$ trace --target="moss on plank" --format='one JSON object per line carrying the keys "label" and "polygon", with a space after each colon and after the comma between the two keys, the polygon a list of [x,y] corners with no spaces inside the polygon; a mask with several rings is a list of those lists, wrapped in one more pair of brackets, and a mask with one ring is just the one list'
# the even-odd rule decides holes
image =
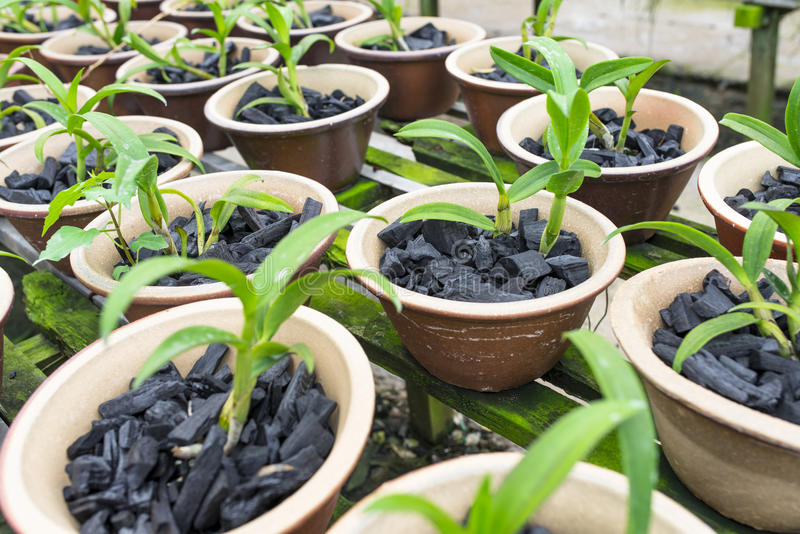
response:
{"label": "moss on plank", "polygon": [[350,234],[349,230],[343,229],[338,232],[334,241],[324,254],[322,261],[322,263],[331,268],[347,268],[348,266],[345,254],[345,251],[347,240]]}
{"label": "moss on plank", "polygon": [[392,197],[390,188],[376,182],[362,178],[349,188],[337,194],[335,199],[342,205],[355,210],[367,211],[384,201]]}
{"label": "moss on plank", "polygon": [[36,366],[35,362],[29,359],[23,351],[18,350],[11,341],[4,337],[4,349],[2,387],[0,391],[0,414],[4,420],[10,423],[33,392],[45,379],[44,373]]}
{"label": "moss on plank", "polygon": [[431,186],[469,181],[461,177],[427,165],[406,159],[388,152],[373,147],[369,147],[366,156],[366,163],[376,166],[413,181],[426,185]]}
{"label": "moss on plank", "polygon": [[[436,139],[418,139],[413,142],[413,151],[418,161],[455,174],[471,181],[492,181],[488,171],[479,156],[470,149],[460,144],[454,142]],[[519,176],[515,164],[509,159],[502,156],[493,156],[493,159],[506,183],[513,183]]]}

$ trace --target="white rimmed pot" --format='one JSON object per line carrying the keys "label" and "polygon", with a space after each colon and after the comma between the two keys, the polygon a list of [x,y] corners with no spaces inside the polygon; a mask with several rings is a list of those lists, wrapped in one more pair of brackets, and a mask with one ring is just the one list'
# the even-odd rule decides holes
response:
{"label": "white rimmed pot", "polygon": [[277,85],[277,76],[270,72],[262,72],[234,82],[220,89],[209,98],[205,107],[205,115],[209,122],[226,133],[249,167],[255,169],[276,169],[310,177],[334,191],[344,189],[355,181],[359,176],[377,114],[389,91],[389,84],[379,73],[361,67],[338,64],[330,64],[311,67],[299,66],[297,72],[301,85],[327,94],[339,89],[352,98],[359,96],[365,100],[364,104],[352,110],[332,117],[305,122],[281,125],[260,125],[234,120],[234,111],[242,95],[252,83],[258,83],[270,90]]}
{"label": "white rimmed pot", "polygon": [[[229,146],[230,142],[225,133],[208,121],[202,111],[209,97],[222,87],[230,83],[258,72],[257,68],[237,70],[220,78],[177,84],[164,84],[152,83],[152,78],[145,72],[138,73],[126,82],[149,88],[161,94],[167,102],[166,108],[161,102],[146,95],[135,95],[138,104],[146,114],[174,119],[189,125],[199,132],[208,151],[215,151]],[[274,65],[279,61],[279,53],[273,49],[253,49],[266,43],[260,40],[245,38],[229,38],[237,45],[236,58],[241,54],[242,47],[249,47],[251,51],[251,61]],[[123,78],[131,69],[151,61],[142,55],[137,55],[121,65],[116,73],[117,79]],[[184,60],[195,62],[201,61],[204,53],[198,50],[182,53]],[[165,43],[153,47],[158,53],[165,54],[172,45]],[[199,44],[212,45],[216,41],[209,38],[195,40]]]}
{"label": "white rimmed pot", "polygon": [[[374,283],[361,277],[360,282],[379,298],[390,319],[407,348],[422,366],[439,379],[457,386],[483,391],[500,391],[527,383],[541,376],[555,365],[567,346],[561,333],[581,327],[596,296],[615,280],[625,263],[625,246],[620,236],[616,236],[606,245],[601,245],[606,236],[616,228],[600,213],[581,202],[568,198],[563,228],[578,235],[592,275],[587,281],[563,292],[548,297],[514,302],[492,303],[459,302],[425,295],[395,286],[404,309],[398,313]],[[429,202],[453,202],[485,214],[496,214],[497,192],[493,183],[473,183],[437,186],[401,195],[381,204],[369,212],[393,222],[412,207]],[[356,224],[348,240],[346,254],[350,267],[356,269],[378,269],[381,255],[387,246],[376,236],[386,225],[381,221],[370,219]],[[542,192],[512,205],[512,220],[517,221],[521,209],[538,208],[541,218],[548,218],[552,197],[551,193]]]}
{"label": "white rimmed pot", "polygon": [[[70,514],[62,495],[62,488],[69,483],[65,471],[67,446],[90,428],[92,420],[98,419],[97,405],[128,390],[131,379],[160,342],[179,329],[196,325],[211,325],[237,334],[242,326],[240,302],[232,298],[200,302],[172,309],[123,327],[112,333],[107,344],[99,340],[71,358],[37,389],[19,413],[6,436],[0,456],[0,501],[3,513],[10,526],[20,534],[78,534],[79,526]],[[339,403],[330,420],[336,439],[328,457],[313,477],[276,507],[250,522],[229,532],[237,534],[274,533],[321,534],[329,521],[341,487],[357,463],[371,429],[374,406],[374,388],[369,361],[355,338],[343,326],[319,312],[302,306],[277,332],[276,341],[290,344],[303,341],[314,354],[316,374],[327,396]],[[184,375],[205,349],[200,347],[183,354],[173,361]],[[228,356],[227,363],[234,368],[234,359]]]}
{"label": "white rimmed pot", "polygon": [[[457,83],[471,123],[477,136],[491,152],[503,153],[497,134],[497,123],[502,113],[512,106],[541,93],[524,83],[510,83],[487,80],[473,75],[474,71],[493,68],[494,62],[490,55],[490,47],[495,46],[516,54],[522,43],[521,36],[493,38],[462,46],[448,56],[445,63],[448,73]],[[567,40],[560,43],[575,64],[576,68],[583,71],[591,65],[598,62],[618,58],[617,54],[604,46],[590,42],[585,45],[577,40]]]}
{"label": "white rimmed pot", "polygon": [[[248,174],[257,174],[263,180],[247,185],[248,189],[263,191],[283,199],[297,212],[301,210],[306,199],[310,197],[322,203],[322,213],[338,211],[338,204],[332,193],[323,186],[307,178],[286,172],[257,170],[253,171],[227,171],[196,176],[174,183],[170,187],[186,194],[197,203],[206,201],[209,207],[237,180]],[[219,282],[185,287],[169,287],[149,286],[140,290],[126,313],[128,320],[134,320],[176,306],[197,301],[222,298],[232,296],[232,291],[224,284]],[[99,235],[88,248],[74,250],[69,257],[74,275],[95,293],[106,296],[119,284],[112,276],[114,267],[121,259],[113,242],[107,236]],[[129,209],[122,209],[121,228],[124,238],[129,241],[149,229],[139,211],[138,201],[134,200]],[[164,200],[171,218],[192,216],[192,208],[186,201],[176,195],[165,195]],[[300,268],[300,272],[318,267],[322,255],[332,242],[335,236],[331,236],[318,244],[310,258]],[[87,228],[103,228],[110,220],[108,213],[102,213],[89,223]]]}
{"label": "white rimmed pot", "polygon": [[[384,484],[362,500],[334,524],[327,534],[363,534],[377,532],[384,534],[434,534],[438,531],[420,516],[404,513],[365,513],[365,509],[379,497],[397,494],[415,494],[431,500],[457,521],[467,516],[478,488],[484,477],[490,475],[494,490],[522,458],[522,453],[477,453],[419,469]],[[625,531],[627,516],[628,483],[623,475],[588,463],[578,462],[563,483],[541,506],[532,518],[530,524],[543,526],[558,534],[616,534]],[[713,530],[673,500],[658,492],[653,493],[650,534],[712,534]]]}
{"label": "white rimmed pot", "polygon": [[[155,17],[160,13],[159,6],[161,0],[137,0],[136,5],[131,7],[131,11],[130,20],[149,20]],[[120,0],[103,0],[103,4],[117,12],[118,15]]]}
{"label": "white rimmed pot", "polygon": [[[671,123],[685,127],[681,147],[685,154],[669,161],[636,167],[603,168],[600,178],[586,178],[579,190],[571,195],[592,206],[611,219],[617,227],[638,222],[665,219],[688,182],[697,164],[710,152],[717,140],[719,131],[716,119],[701,106],[683,97],[659,91],[644,89],[639,93],[634,106],[636,113],[634,119],[637,129],[652,128],[666,129]],[[521,173],[547,161],[518,146],[526,136],[537,140],[541,137],[549,121],[546,111],[546,95],[538,95],[510,108],[501,116],[497,126],[497,135],[503,149],[515,162]],[[613,108],[618,114],[624,114],[625,101],[620,91],[614,87],[603,87],[589,93],[592,110],[607,107]],[[625,241],[629,244],[641,242],[652,236],[654,231],[639,230],[625,233]]]}
{"label": "white rimmed pot", "polygon": [[[734,292],[742,291],[741,285],[713,258],[697,258],[668,263],[637,274],[618,289],[610,308],[611,325],[620,345],[643,380],[663,450],[670,464],[682,482],[699,498],[722,514],[759,529],[780,532],[800,532],[800,506],[797,495],[800,478],[800,426],[757,411],[727,399],[681,376],[659,359],[652,350],[652,335],[662,324],[658,310],[668,307],[678,293],[702,289],[702,280],[711,269],[718,269],[734,281],[731,288]],[[780,276],[784,268],[784,261],[771,260],[767,267]]]}
{"label": "white rimmed pot", "polygon": [[[338,1],[311,0],[304,2],[307,12],[310,12],[330,6],[334,15],[342,16],[345,20],[335,24],[310,28],[291,29],[290,34],[291,44],[295,45],[303,38],[308,35],[319,33],[333,39],[338,32],[371,19],[373,15],[372,9],[364,4],[352,1]],[[327,63],[348,63],[347,56],[337,47],[331,54],[328,43],[320,42],[313,45],[301,60],[301,64],[312,65]],[[241,17],[237,22],[237,26],[245,36],[266,40],[271,40],[266,31],[246,17]],[[254,12],[266,18],[265,12],[257,8]]]}
{"label": "white rimmed pot", "polygon": [[[0,198],[0,215],[4,216],[37,250],[44,250],[48,240],[59,228],[66,225],[80,227],[85,226],[103,210],[97,203],[84,200],[77,201],[74,205],[65,207],[57,222],[42,236],[43,222],[48,213],[49,204],[22,204],[9,202]],[[179,144],[199,159],[203,154],[203,143],[198,133],[190,127],[176,121],[156,117],[136,116],[127,116],[119,118],[136,133],[149,133],[160,127],[168,128],[177,134]],[[0,183],[5,183],[5,177],[15,169],[21,173],[40,173],[44,165],[34,155],[35,138],[26,142],[16,145],[0,153]],[[172,168],[159,175],[158,184],[165,184],[183,178],[189,174],[194,166],[189,160],[183,159]],[[59,157],[73,140],[65,133],[50,138],[44,146],[44,156]],[[55,263],[58,268],[67,273],[71,272],[68,257]],[[85,129],[96,136],[96,130],[89,125]]]}
{"label": "white rimmed pot", "polygon": [[[215,30],[216,28],[213,17],[213,13],[209,10],[192,10],[185,7],[196,4],[188,0],[163,0],[158,6],[160,14],[166,14],[165,19],[183,25],[188,31],[191,38],[200,35],[192,32],[195,29],[204,29]],[[227,14],[228,10],[224,10],[223,15]]]}
{"label": "white rimmed pot", "polygon": [[[0,268],[0,340],[3,340],[3,329],[10,315],[14,300],[14,289],[13,284],[6,271]],[[0,343],[0,378],[3,377],[3,357],[4,343]],[[0,392],[2,389],[2,380],[0,379]]]}
{"label": "white rimmed pot", "polygon": [[455,39],[457,44],[428,50],[412,51],[377,51],[360,48],[360,44],[367,38],[390,33],[388,24],[384,19],[363,23],[339,32],[336,36],[336,46],[344,52],[351,63],[378,71],[389,80],[391,90],[386,103],[380,112],[380,116],[398,120],[412,120],[441,114],[450,109],[458,95],[458,84],[450,78],[444,65],[445,58],[460,46],[482,40],[486,35],[485,30],[478,25],[462,20],[439,17],[406,17],[401,20],[401,28],[406,35],[430,22],[438,29],[447,32],[450,39]]}
{"label": "white rimmed pot", "polygon": [[[763,189],[760,182],[765,172],[770,171],[774,176],[778,166],[794,166],[753,140],[726,149],[711,157],[701,169],[698,178],[698,189],[705,206],[714,217],[715,224],[720,242],[734,254],[741,254],[744,236],[752,221],[740,214],[724,202],[724,197],[736,195],[743,187],[756,191]],[[785,234],[777,232],[773,241],[772,257],[785,259],[787,242]]]}

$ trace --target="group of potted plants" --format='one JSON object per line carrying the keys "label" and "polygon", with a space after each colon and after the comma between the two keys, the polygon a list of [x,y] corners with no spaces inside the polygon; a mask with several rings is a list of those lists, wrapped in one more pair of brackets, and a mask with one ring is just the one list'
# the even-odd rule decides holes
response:
{"label": "group of potted plants", "polygon": [[[706,532],[709,528],[654,489],[657,460],[656,429],[669,462],[692,491],[722,513],[758,528],[789,532],[800,528],[800,518],[791,503],[797,472],[800,365],[796,363],[800,293],[792,246],[800,237],[792,200],[800,195],[800,80],[794,85],[786,115],[786,134],[748,117],[729,115],[722,123],[756,140],[713,157],[700,174],[701,195],[715,215],[723,246],[704,234],[662,221],[719,134],[713,116],[685,98],[642,88],[666,61],[618,57],[602,46],[552,34],[561,1],[545,0],[519,36],[487,40],[481,27],[449,18],[405,17],[395,1],[345,2],[167,2],[147,21],[131,20],[154,5],[84,0],[32,3],[30,17],[1,2],[6,33],[42,47],[8,50],[0,82],[37,81],[22,100],[8,87],[0,95],[38,129],[8,138],[0,210],[40,252],[107,300],[101,318],[102,339],[72,358],[35,393],[14,422],[0,454],[0,503],[11,526],[21,532],[70,532],[105,528],[158,531],[322,532],[371,430],[374,393],[367,357],[353,336],[331,319],[302,306],[310,294],[341,276],[354,277],[380,300],[408,350],[433,376],[478,391],[500,391],[528,383],[549,371],[570,342],[585,356],[606,399],[572,412],[540,438],[525,455],[480,455],[427,468],[387,485],[355,507],[331,531],[340,533],[378,530],[461,532],[569,532],[574,509],[592,531]],[[377,115],[411,121],[396,136],[456,140],[476,152],[494,183],[452,184],[401,194],[367,213],[339,211],[334,194],[357,179]],[[645,385],[610,344],[580,329],[595,298],[617,278],[625,262],[625,244],[644,240],[657,230],[672,232],[714,256],[645,271],[620,288],[610,310],[615,335]],[[627,484],[620,477],[578,462],[613,429],[618,432]],[[187,176],[203,155],[232,143],[252,170]],[[345,253],[351,270],[315,271],[338,230],[354,224]],[[475,132],[429,118],[450,109],[460,90]],[[507,187],[491,155],[504,150],[517,164],[521,175]],[[721,366],[747,386],[720,385],[707,374]],[[719,268],[737,279],[731,286],[710,270]],[[746,335],[724,345],[717,336]],[[67,17],[81,32],[58,26]],[[122,314],[134,323],[116,329]],[[19,63],[28,74],[10,74]]]}

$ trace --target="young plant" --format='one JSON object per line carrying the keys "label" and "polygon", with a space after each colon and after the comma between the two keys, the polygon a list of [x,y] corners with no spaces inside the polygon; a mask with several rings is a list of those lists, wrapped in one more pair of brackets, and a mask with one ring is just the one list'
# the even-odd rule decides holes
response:
{"label": "young plant", "polygon": [[466,522],[459,517],[453,518],[428,499],[414,495],[391,495],[379,498],[367,507],[366,512],[392,512],[413,513],[423,516],[443,534],[515,534],[521,530],[544,501],[566,478],[574,465],[589,454],[602,439],[616,430],[621,450],[623,471],[628,476],[629,488],[627,533],[632,534],[648,532],[652,493],[657,476],[658,454],[655,431],[646,396],[635,372],[610,343],[591,331],[573,331],[565,335],[577,348],[589,364],[605,398],[574,409],[554,424],[533,443],[523,458],[507,475],[497,490],[492,493],[490,476],[484,477],[473,500]]}
{"label": "young plant", "polygon": [[390,28],[390,34],[383,34],[366,39],[360,43],[361,46],[368,45],[382,45],[393,51],[409,51],[410,49],[404,38],[401,22],[403,15],[403,11],[402,6],[396,5],[395,0],[367,0],[387,22]]}
{"label": "young plant", "polygon": [[11,70],[15,63],[15,59],[27,54],[30,50],[40,47],[37,45],[24,45],[16,48],[10,52],[0,64],[0,88],[4,87],[11,82],[18,81],[32,83],[39,83],[39,78],[22,73],[11,74]]}
{"label": "young plant", "polygon": [[[309,29],[313,27],[313,25],[303,0],[291,0],[291,2],[298,7],[294,14],[292,26],[300,28]],[[266,4],[272,4],[283,7],[287,7],[290,1],[284,0],[267,0],[262,7],[266,10]]]}
{"label": "young plant", "polygon": [[276,6],[268,2],[264,7],[268,15],[269,23],[250,11],[245,12],[245,15],[268,32],[273,42],[260,48],[273,48],[279,52],[286,68],[277,68],[267,64],[255,62],[247,62],[237,65],[236,69],[257,68],[270,71],[277,75],[278,87],[282,97],[264,97],[253,100],[239,110],[239,114],[245,109],[264,104],[283,104],[292,106],[297,114],[309,117],[308,107],[302,92],[297,72],[297,66],[301,59],[316,42],[323,41],[327,42],[332,53],[335,45],[332,40],[322,34],[311,34],[304,37],[294,46],[291,45],[290,34],[291,27],[295,12],[290,6]]}
{"label": "young plant", "polygon": [[229,432],[225,449],[228,453],[238,442],[249,411],[251,393],[260,374],[290,353],[294,353],[306,359],[309,370],[313,370],[313,360],[309,349],[301,343],[290,346],[274,341],[273,337],[280,327],[308,297],[326,286],[336,277],[356,274],[374,280],[400,311],[400,303],[389,282],[376,271],[366,270],[354,271],[345,269],[314,273],[291,282],[293,276],[319,243],[332,233],[367,216],[361,212],[350,211],[324,214],[307,221],[294,230],[291,235],[281,240],[258,268],[251,281],[235,267],[218,259],[195,260],[176,257],[153,258],[142,262],[130,270],[106,301],[100,320],[100,333],[106,340],[138,290],[169,274],[181,271],[191,271],[227,284],[242,304],[243,325],[239,335],[211,326],[191,326],[173,333],[162,342],[142,367],[133,383],[134,389],[171,360],[193,347],[215,343],[225,343],[236,350],[232,391],[220,414],[219,424]]}
{"label": "young plant", "polygon": [[[45,13],[48,12],[50,22],[54,25],[59,22],[57,6],[63,3],[59,0],[32,0],[28,2],[22,2],[18,0],[0,0],[0,25],[18,33],[41,33],[50,31],[47,26]],[[38,14],[36,23],[27,17],[35,12]],[[73,11],[77,11],[77,5],[69,0],[65,1],[72,4]]]}
{"label": "young plant", "polygon": [[132,5],[135,0],[120,0],[117,4],[118,19],[113,31],[105,19],[105,13],[108,8],[99,0],[55,0],[62,5],[66,5],[75,11],[78,17],[85,22],[87,31],[101,38],[108,47],[112,49],[123,44],[123,38],[127,32],[127,25],[130,20]]}

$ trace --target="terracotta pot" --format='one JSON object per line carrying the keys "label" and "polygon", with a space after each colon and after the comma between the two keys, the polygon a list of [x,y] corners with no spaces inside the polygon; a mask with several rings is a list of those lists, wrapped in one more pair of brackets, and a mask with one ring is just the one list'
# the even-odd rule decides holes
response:
{"label": "terracotta pot", "polygon": [[[666,129],[670,124],[679,124],[685,128],[681,148],[687,153],[670,161],[637,167],[603,168],[601,177],[586,179],[581,187],[573,196],[597,209],[619,226],[640,222],[665,219],[686,185],[698,163],[711,151],[718,137],[718,124],[712,115],[699,105],[685,98],[660,91],[644,89],[638,95],[634,108],[636,112],[634,119],[637,129],[652,128]],[[545,109],[547,95],[539,95],[514,106],[502,115],[497,126],[498,138],[505,152],[515,161],[521,173],[548,160],[524,150],[519,144],[525,137],[540,138],[549,122]],[[592,109],[611,107],[619,114],[624,113],[624,98],[616,87],[602,87],[590,93]],[[641,242],[652,236],[654,231],[625,232],[625,241],[629,244]]]}
{"label": "terracotta pot", "polygon": [[[89,429],[91,421],[98,419],[97,406],[102,402],[126,391],[132,378],[160,342],[178,329],[195,325],[211,325],[237,333],[242,328],[239,300],[221,299],[182,306],[120,328],[111,335],[107,344],[99,340],[71,358],[42,384],[23,407],[9,430],[0,453],[0,498],[3,514],[11,527],[19,534],[78,534],[79,526],[69,513],[61,489],[69,482],[64,469],[67,462],[66,447]],[[286,343],[302,342],[309,346],[315,358],[317,376],[327,395],[339,404],[330,421],[336,438],[329,456],[310,480],[272,510],[230,532],[238,534],[272,533],[321,534],[329,521],[341,487],[357,463],[371,429],[374,406],[374,388],[369,361],[357,341],[345,328],[320,312],[302,306],[279,330],[275,340]],[[174,361],[181,372],[186,373],[203,351],[202,347],[183,354]],[[227,363],[233,367],[233,357]]]}
{"label": "terracotta pot", "polygon": [[[135,95],[136,100],[146,114],[174,119],[189,125],[200,133],[206,150],[210,152],[222,149],[230,145],[230,141],[221,129],[210,123],[202,112],[203,107],[210,96],[219,89],[232,82],[258,72],[256,68],[238,70],[221,78],[178,84],[161,84],[151,83],[152,78],[145,72],[141,72],[127,82],[150,88],[161,94],[167,101],[166,107],[160,102],[146,95]],[[280,55],[273,49],[252,50],[252,61],[276,65]],[[140,54],[120,65],[116,73],[117,79],[123,78],[129,70],[151,61]],[[231,38],[237,44],[237,57],[243,47],[255,48],[265,42],[246,38]],[[182,54],[184,59],[195,62],[201,60],[204,53],[200,51],[192,51]],[[157,52],[164,54],[172,46],[168,44],[161,44],[154,47]],[[196,42],[209,45],[214,43],[213,39],[196,39]]]}
{"label": "terracotta pot", "polygon": [[[345,18],[341,23],[307,29],[294,29],[290,30],[291,44],[294,45],[307,35],[319,33],[333,39],[339,31],[367,21],[373,17],[373,11],[367,5],[352,1],[340,1],[311,0],[304,2],[307,12],[310,12],[330,6],[334,14]],[[304,56],[301,63],[307,65],[316,65],[326,63],[348,63],[347,57],[338,47],[330,54],[328,43],[320,42],[313,45]],[[237,26],[245,36],[271,41],[270,37],[265,30],[245,17],[241,17],[237,23]],[[264,10],[254,8],[254,12],[267,18]]]}
{"label": "terracotta pot", "polygon": [[[196,36],[201,37],[203,36],[192,32],[196,29],[216,29],[211,11],[194,11],[185,9],[185,6],[193,5],[195,2],[188,0],[163,0],[159,5],[159,13],[169,13],[164,19],[181,24],[188,30],[190,38],[194,38]],[[228,14],[227,10],[222,14]]]}
{"label": "terracotta pot", "polygon": [[[301,210],[306,198],[310,197],[323,203],[322,213],[337,212],[338,205],[334,196],[323,186],[302,176],[276,171],[228,171],[197,176],[176,182],[170,187],[186,194],[198,203],[205,201],[209,207],[238,179],[249,174],[255,174],[263,178],[262,182],[253,183],[247,188],[266,192],[283,199],[296,211]],[[150,286],[139,290],[125,316],[132,321],[160,311],[191,302],[228,297],[234,295],[227,286],[221,282],[182,287],[168,287]],[[106,296],[118,285],[112,276],[113,268],[120,260],[119,253],[110,239],[102,235],[96,238],[88,248],[74,250],[70,256],[71,265],[76,277],[95,293]],[[129,240],[150,229],[139,213],[138,202],[134,200],[129,209],[122,209],[121,228],[124,237]],[[171,217],[191,216],[192,208],[186,201],[176,195],[166,195],[164,199]],[[316,247],[313,254],[300,270],[315,269],[319,264],[322,255],[332,242],[335,236],[331,236]],[[103,228],[109,221],[108,213],[102,213],[89,223],[87,228]]]}
{"label": "terracotta pot", "polygon": [[[540,92],[523,83],[509,83],[486,80],[472,75],[475,70],[491,68],[495,64],[490,55],[490,47],[495,46],[514,53],[520,48],[522,40],[521,35],[511,37],[499,37],[462,46],[447,57],[445,64],[448,71],[458,84],[471,123],[476,134],[489,150],[496,153],[504,153],[497,137],[497,122],[504,111],[527,98],[540,94]],[[568,40],[560,43],[580,71],[595,63],[620,57],[611,50],[599,44],[587,43],[586,47],[578,41]]]}
{"label": "terracotta pot", "polygon": [[389,89],[388,82],[378,73],[361,67],[333,64],[311,67],[300,66],[297,71],[301,85],[328,94],[339,88],[350,97],[360,96],[367,102],[355,109],[330,118],[283,125],[260,125],[246,123],[232,119],[236,105],[247,88],[254,82],[271,89],[277,85],[277,76],[270,72],[262,72],[234,82],[218,90],[206,103],[205,112],[208,121],[227,134],[250,168],[283,170],[310,177],[334,191],[346,188],[359,177],[378,109],[386,99]]}
{"label": "terracotta pot", "polygon": [[462,45],[482,40],[487,33],[480,26],[462,20],[438,17],[406,17],[401,20],[401,28],[407,35],[429,22],[433,23],[438,29],[448,32],[449,39],[455,38],[457,44],[428,50],[406,52],[378,51],[360,48],[360,43],[370,37],[390,33],[388,23],[384,20],[367,22],[339,32],[335,37],[336,46],[346,54],[351,63],[376,70],[388,79],[391,89],[386,103],[380,112],[382,117],[405,121],[438,115],[447,112],[458,97],[458,86],[448,75],[444,65],[445,57]]}
{"label": "terracotta pot", "polygon": [[[416,470],[384,484],[361,501],[334,524],[327,534],[356,534],[378,532],[385,534],[398,534],[410,532],[417,534],[434,534],[438,531],[426,520],[412,514],[365,513],[364,509],[379,497],[395,494],[416,494],[430,499],[457,521],[467,516],[480,483],[487,474],[491,477],[495,489],[506,475],[522,459],[522,454],[509,452],[476,454],[450,460]],[[531,519],[531,524],[540,525],[560,534],[613,534],[624,532],[626,527],[628,487],[627,480],[623,475],[588,463],[578,462],[561,485],[541,506]],[[650,534],[712,534],[713,530],[673,500],[658,492],[653,493]]]}
{"label": "terracotta pot", "polygon": [[[624,242],[618,235],[605,246],[600,244],[614,228],[612,223],[597,211],[568,197],[563,228],[578,235],[593,275],[585,282],[558,294],[543,298],[515,302],[489,303],[462,302],[427,296],[399,287],[395,287],[403,304],[403,311],[399,314],[374,283],[360,278],[361,283],[379,297],[390,319],[407,348],[422,366],[438,378],[453,385],[481,391],[500,391],[527,383],[541,376],[554,366],[567,346],[561,333],[581,327],[596,296],[614,281],[623,267],[625,256]],[[401,195],[383,203],[368,213],[394,221],[413,206],[430,202],[453,202],[483,213],[495,213],[497,202],[496,187],[488,182],[437,186]],[[378,268],[380,258],[386,247],[377,235],[386,223],[372,219],[357,222],[348,240],[346,254],[350,267],[355,269]],[[517,222],[520,209],[539,207],[540,218],[548,218],[552,194],[541,192],[511,206],[513,220]]]}
{"label": "terracotta pot", "polygon": [[2,377],[6,375],[3,374],[3,358],[4,342],[1,342],[3,339],[3,328],[10,315],[14,300],[14,288],[11,280],[6,271],[0,268],[0,392],[2,389]]}
{"label": "terracotta pot", "polygon": [[[770,171],[774,175],[778,166],[794,166],[754,141],[749,141],[723,150],[708,160],[701,169],[698,178],[698,187],[700,195],[707,209],[713,215],[720,242],[734,254],[741,254],[744,237],[751,221],[724,202],[724,197],[736,195],[743,187],[755,191],[763,189],[760,182],[765,172]],[[787,242],[784,234],[778,231],[773,242],[772,257],[785,259]]]}
{"label": "terracotta pot", "polygon": [[[658,310],[667,307],[679,292],[701,290],[703,277],[714,268],[733,278],[716,260],[708,257],[673,262],[649,269],[633,277],[618,289],[610,308],[611,325],[620,345],[643,379],[664,453],[681,481],[699,498],[722,514],[759,529],[780,532],[800,532],[800,509],[797,498],[797,485],[800,478],[800,426],[757,411],[727,399],[681,376],[660,360],[652,351],[652,334],[662,323]],[[772,259],[767,266],[777,274],[782,272],[784,263]],[[735,292],[743,290],[735,281],[730,288]]]}
{"label": "terracotta pot", "polygon": [[[79,55],[75,53],[81,45],[107,46],[103,40],[97,36],[76,30],[70,30],[50,38],[42,44],[41,53],[63,81],[70,82],[80,69],[87,69],[102,58],[105,54],[89,55]],[[187,36],[187,30],[180,24],[164,21],[151,22],[147,21],[129,21],[128,29],[149,41],[156,37],[161,43],[174,43],[175,39]],[[103,63],[82,79],[83,83],[96,90],[116,82],[116,71],[120,65],[138,54],[134,49],[111,54]],[[114,97],[114,114],[119,115],[139,113],[138,105],[132,95],[119,94]],[[111,25],[112,31],[116,24]]]}
{"label": "terracotta pot", "polygon": [[[162,0],[137,0],[136,6],[131,8],[131,13],[130,20],[149,20],[157,16],[160,12],[159,5]],[[103,0],[104,4],[118,13],[119,7],[119,0]]]}
{"label": "terracotta pot", "polygon": [[[49,204],[19,204],[0,199],[0,215],[4,216],[25,238],[36,250],[43,251],[48,240],[62,225],[83,227],[104,210],[96,203],[84,200],[77,201],[74,205],[65,207],[59,220],[42,236],[43,219],[48,215]],[[129,116],[120,118],[137,133],[148,133],[160,127],[167,127],[178,135],[179,144],[200,159],[203,154],[203,145],[198,133],[191,128],[178,122],[157,117]],[[34,156],[34,145],[37,140],[33,139],[7,149],[0,154],[0,183],[5,183],[5,177],[14,169],[22,173],[32,172],[39,173],[44,165]],[[189,160],[182,160],[175,166],[158,176],[158,184],[164,184],[187,176],[194,166]],[[44,146],[44,156],[59,157],[71,142],[71,137],[64,133],[50,138]],[[71,273],[68,257],[54,264],[62,271]],[[95,135],[97,131],[87,124],[87,131]]]}

